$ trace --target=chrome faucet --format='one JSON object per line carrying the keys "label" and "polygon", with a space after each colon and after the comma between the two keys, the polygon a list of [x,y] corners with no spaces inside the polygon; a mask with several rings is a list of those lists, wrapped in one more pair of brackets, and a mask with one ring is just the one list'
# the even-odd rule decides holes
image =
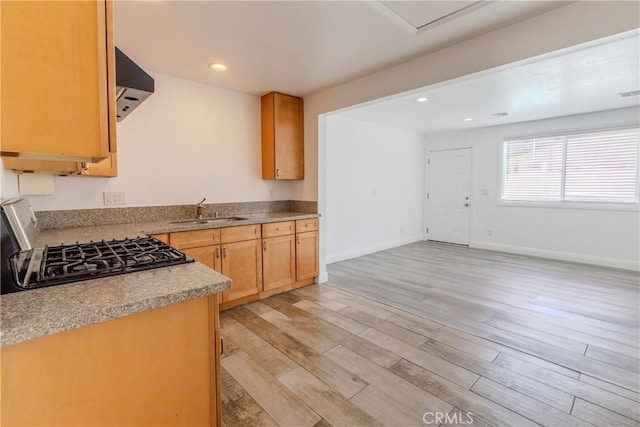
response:
{"label": "chrome faucet", "polygon": [[205,202],[206,198],[207,197],[203,198],[201,202],[199,202],[196,206],[196,219],[202,219],[203,217],[202,211],[203,207],[203,203]]}

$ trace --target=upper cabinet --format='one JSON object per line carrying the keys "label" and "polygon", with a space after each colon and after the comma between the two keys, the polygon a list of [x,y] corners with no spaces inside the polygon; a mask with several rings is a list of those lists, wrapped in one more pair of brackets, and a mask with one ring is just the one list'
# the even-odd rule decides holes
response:
{"label": "upper cabinet", "polygon": [[275,92],[262,96],[262,179],[299,180],[304,180],[303,99]]}
{"label": "upper cabinet", "polygon": [[108,157],[100,162],[94,163],[67,161],[55,161],[24,158],[7,157],[3,158],[4,168],[17,173],[31,173],[50,174],[62,176],[117,177],[117,154],[113,153]]}
{"label": "upper cabinet", "polygon": [[112,1],[42,1],[36,2],[18,1],[0,2],[1,27],[1,70],[1,120],[0,146],[2,157],[50,160],[63,160],[67,162],[99,162],[116,152],[115,126],[116,118],[115,69],[115,48],[113,34]]}

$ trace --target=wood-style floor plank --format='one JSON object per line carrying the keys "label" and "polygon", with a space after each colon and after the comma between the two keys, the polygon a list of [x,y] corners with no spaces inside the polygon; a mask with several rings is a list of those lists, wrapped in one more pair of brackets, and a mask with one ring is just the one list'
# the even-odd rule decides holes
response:
{"label": "wood-style floor plank", "polygon": [[609,410],[578,398],[577,397],[572,412],[573,415],[596,426],[607,427],[613,426],[620,427],[637,427],[639,424],[635,421]]}
{"label": "wood-style floor plank", "polygon": [[429,341],[420,347],[420,348],[434,355],[464,368],[479,375],[511,388],[522,393],[563,411],[569,414],[573,401],[573,396],[560,390],[534,380],[521,374],[514,370],[508,370],[496,365],[460,351],[433,341]]}
{"label": "wood-style floor plank", "polygon": [[309,417],[298,424],[325,427],[336,425],[426,425],[422,417],[438,416],[440,426],[467,426],[470,415],[475,426],[516,426],[640,425],[639,359],[640,275],[636,273],[466,248],[431,242],[420,242],[329,265],[330,283],[306,287],[221,313],[221,331],[226,343],[222,357],[223,421],[224,426],[270,426],[292,424],[281,414],[265,401],[267,394],[281,401],[283,390],[295,399],[293,405]]}
{"label": "wood-style floor plank", "polygon": [[381,426],[382,424],[369,415],[343,396],[301,367],[299,367],[279,377],[279,380],[325,420],[335,427],[342,426]]}
{"label": "wood-style floor plank", "polygon": [[222,361],[222,365],[234,378],[279,425],[286,426],[313,426],[322,419],[300,400],[296,395],[283,386],[261,366],[249,358],[244,352],[240,351],[232,356],[226,358]]}
{"label": "wood-style floor plank", "polygon": [[421,367],[403,359],[390,368],[391,372],[409,381],[451,404],[471,413],[476,417],[493,426],[533,426],[537,424],[522,416],[454,383],[444,379]]}
{"label": "wood-style floor plank", "polygon": [[415,412],[422,414],[427,411],[436,412],[447,412],[451,410],[452,406],[438,398],[407,381],[393,374],[389,371],[373,363],[342,346],[338,346],[328,351],[325,355],[327,357],[351,372],[357,375],[369,384],[374,386],[383,392],[395,397],[402,402],[406,407]]}
{"label": "wood-style floor plank", "polygon": [[583,421],[569,414],[520,393],[512,389],[485,378],[482,378],[472,387],[472,391],[533,421],[542,425],[573,426],[589,426],[589,423]]}

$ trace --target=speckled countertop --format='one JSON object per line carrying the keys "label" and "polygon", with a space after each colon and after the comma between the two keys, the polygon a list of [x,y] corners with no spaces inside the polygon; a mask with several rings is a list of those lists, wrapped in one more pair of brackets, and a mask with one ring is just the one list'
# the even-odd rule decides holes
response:
{"label": "speckled countertop", "polygon": [[[5,346],[136,313],[224,291],[231,287],[231,280],[198,262],[180,265],[50,287],[0,296],[0,346]],[[147,234],[154,234],[304,219],[315,218],[320,215],[292,212],[274,212],[241,216],[247,219],[232,221],[221,221],[205,224],[173,224],[166,222],[137,223],[45,230],[34,243],[36,247],[102,240],[119,239]]]}
{"label": "speckled countertop", "polygon": [[222,220],[211,223],[203,224],[196,223],[182,224],[171,223],[166,221],[141,223],[119,224],[68,229],[58,229],[44,230],[33,246],[40,247],[46,245],[72,244],[78,242],[85,242],[106,239],[119,239],[147,234],[156,234],[236,226],[315,218],[319,217],[319,214],[314,214],[294,212],[271,212],[262,214],[238,215],[244,220],[232,220],[226,221]]}

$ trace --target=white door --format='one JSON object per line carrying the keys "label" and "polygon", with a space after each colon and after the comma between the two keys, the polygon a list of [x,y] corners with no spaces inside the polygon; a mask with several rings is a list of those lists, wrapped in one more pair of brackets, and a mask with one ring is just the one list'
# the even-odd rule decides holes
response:
{"label": "white door", "polygon": [[469,223],[471,180],[471,148],[439,151],[429,152],[428,177],[428,198],[427,223],[428,230],[427,239],[437,241],[469,245]]}

